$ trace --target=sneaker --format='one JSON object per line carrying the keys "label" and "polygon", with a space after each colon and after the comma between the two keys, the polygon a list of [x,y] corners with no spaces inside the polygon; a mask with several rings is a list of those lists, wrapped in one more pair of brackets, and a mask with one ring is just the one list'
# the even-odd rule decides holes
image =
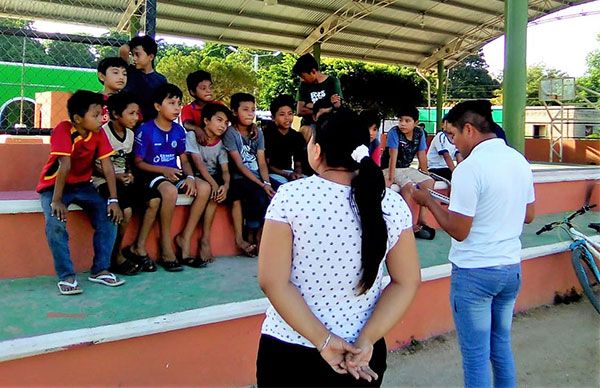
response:
{"label": "sneaker", "polygon": [[432,228],[424,224],[421,225],[420,224],[418,230],[414,231],[415,238],[423,239],[428,240],[433,240],[435,237],[435,229]]}

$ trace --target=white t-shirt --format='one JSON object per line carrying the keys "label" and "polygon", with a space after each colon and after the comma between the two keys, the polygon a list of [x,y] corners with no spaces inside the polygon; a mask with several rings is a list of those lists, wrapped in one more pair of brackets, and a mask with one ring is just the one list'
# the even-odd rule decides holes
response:
{"label": "white t-shirt", "polygon": [[[134,137],[134,132],[129,129],[125,129],[124,138],[119,137],[115,131],[111,127],[111,122],[109,121],[102,126],[102,129],[105,133],[115,153],[110,157],[116,174],[118,174],[126,172],[127,160],[130,157],[133,150]],[[92,180],[95,187],[105,183],[106,181],[103,176],[93,175]],[[100,168],[100,161],[96,161],[96,165]]]}
{"label": "white t-shirt", "polygon": [[186,152],[199,154],[203,161],[210,175],[215,175],[220,173],[221,165],[229,163],[227,153],[220,138],[215,144],[209,145],[201,145],[197,142],[194,131],[188,131],[186,134]]}
{"label": "white t-shirt", "polygon": [[445,160],[443,157],[443,153],[448,153],[452,159],[452,160],[456,161],[456,155],[458,151],[455,146],[450,140],[444,132],[438,132],[434,137],[430,145],[427,155],[427,159],[428,167],[436,169],[444,168],[448,168]]}
{"label": "white t-shirt", "polygon": [[457,166],[453,173],[449,210],[474,218],[469,235],[462,243],[453,239],[448,259],[460,268],[477,268],[520,263],[521,243],[519,238],[522,233],[527,204],[535,201],[532,170],[528,162],[519,152],[507,146],[502,139],[491,139],[478,144],[466,159]]}
{"label": "white t-shirt", "polygon": [[[270,203],[265,219],[288,223],[293,233],[291,281],[298,289],[313,314],[332,332],[350,342],[354,342],[372,313],[381,293],[384,260],[382,260],[374,285],[365,293],[357,296],[356,288],[362,276],[361,251],[361,224],[350,202],[351,188],[316,176],[307,178],[282,185]],[[402,231],[412,226],[411,213],[403,198],[387,188],[382,207],[388,231],[387,252],[395,245]],[[271,306],[267,311],[261,332],[286,342],[314,347],[310,342],[291,328]]]}

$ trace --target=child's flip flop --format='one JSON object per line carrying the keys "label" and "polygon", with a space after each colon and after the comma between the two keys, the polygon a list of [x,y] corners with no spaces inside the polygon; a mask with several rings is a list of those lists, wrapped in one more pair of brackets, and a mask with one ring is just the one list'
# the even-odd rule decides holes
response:
{"label": "child's flip flop", "polygon": [[121,285],[125,283],[125,280],[117,278],[116,275],[115,275],[111,273],[107,273],[109,274],[105,274],[94,276],[87,277],[89,281],[105,285],[111,287],[116,287]]}
{"label": "child's flip flop", "polygon": [[[84,291],[79,287],[77,280],[72,281],[74,282],[69,282],[65,280],[61,281],[60,280],[57,284],[60,294],[65,295],[71,295],[80,294]],[[71,289],[65,289],[62,287],[68,287]]]}

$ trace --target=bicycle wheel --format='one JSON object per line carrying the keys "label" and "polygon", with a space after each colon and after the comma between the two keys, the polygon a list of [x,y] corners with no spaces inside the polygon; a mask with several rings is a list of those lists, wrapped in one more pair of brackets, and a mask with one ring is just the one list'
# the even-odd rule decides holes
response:
{"label": "bicycle wheel", "polygon": [[572,251],[572,262],[575,272],[584,292],[598,313],[600,313],[600,281],[592,269],[592,266],[596,267],[593,257],[587,249],[581,246],[579,246]]}

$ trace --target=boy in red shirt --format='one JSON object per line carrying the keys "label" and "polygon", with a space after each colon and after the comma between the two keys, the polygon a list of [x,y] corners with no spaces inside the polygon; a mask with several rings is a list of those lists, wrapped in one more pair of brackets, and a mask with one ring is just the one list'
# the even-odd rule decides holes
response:
{"label": "boy in red shirt", "polygon": [[202,109],[206,104],[211,103],[223,104],[222,102],[213,100],[212,81],[211,74],[202,70],[198,70],[189,74],[186,79],[187,88],[194,101],[184,106],[181,112],[181,122],[186,131],[193,131],[196,136],[196,141],[201,145],[205,145],[208,139],[206,131],[202,127]]}
{"label": "boy in red shirt", "polygon": [[[80,294],[82,290],[77,281],[69,251],[66,223],[68,211],[67,207],[72,203],[79,205],[88,216],[95,230],[94,237],[94,256],[89,281],[113,287],[122,285],[124,281],[108,271],[111,255],[117,232],[116,224],[120,223],[123,216],[117,200],[115,173],[110,157],[114,152],[104,132],[100,130],[102,103],[102,95],[88,91],[76,91],[69,99],[67,105],[70,121],[63,121],[56,126],[51,135],[51,150],[49,159],[43,169],[36,191],[40,193],[40,199],[45,218],[47,240],[53,256],[55,269],[59,278],[58,287],[60,293],[64,295]],[[100,160],[102,170],[107,182],[110,196],[107,201],[99,195],[90,181],[94,167],[95,160]]]}
{"label": "boy in red shirt", "polygon": [[108,57],[101,60],[98,65],[98,80],[103,85],[103,89],[101,93],[103,96],[103,104],[101,124],[104,125],[110,121],[110,116],[107,107],[107,103],[108,97],[121,91],[125,86],[127,82],[127,62],[121,58],[117,57]]}

